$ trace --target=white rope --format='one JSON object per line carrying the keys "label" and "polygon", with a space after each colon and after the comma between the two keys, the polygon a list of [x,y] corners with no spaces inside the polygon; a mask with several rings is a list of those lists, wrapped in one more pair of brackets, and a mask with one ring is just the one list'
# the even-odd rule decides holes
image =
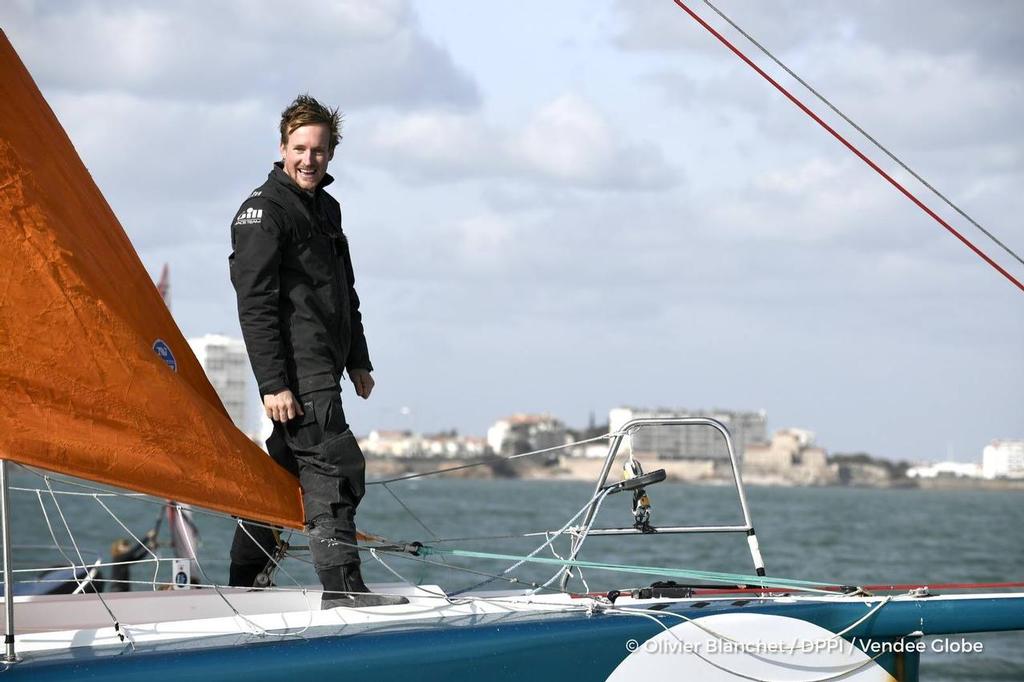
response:
{"label": "white rope", "polygon": [[95,500],[132,538],[138,545],[143,547],[152,557],[156,562],[152,581],[154,592],[156,589],[156,582],[160,567],[159,558],[148,545],[138,538],[107,506],[97,495],[93,495]]}
{"label": "white rope", "polygon": [[[77,565],[71,564],[76,568],[89,568],[94,567],[101,568],[125,565],[146,564],[153,563],[154,559],[142,559],[138,560],[115,562],[94,562],[89,564]],[[26,568],[24,569],[12,569],[12,573],[37,573],[41,570],[49,570],[46,568]],[[156,561],[169,561],[169,559],[159,559]],[[149,581],[141,581],[145,584],[149,584]],[[24,548],[18,544],[17,548]],[[50,546],[45,547],[50,549]]]}
{"label": "white rope", "polygon": [[[591,517],[591,522],[596,519],[602,505],[610,492],[611,488],[604,488],[592,497],[577,516],[584,510],[597,500]],[[540,586],[546,588],[552,583],[564,574],[571,575],[573,567],[567,564],[558,569],[554,575],[547,581]],[[586,533],[581,534],[578,530],[571,545],[570,556],[574,556],[579,551],[586,536]],[[577,518],[575,517],[565,526],[563,526],[563,530]],[[580,574],[582,580],[582,572]]]}
{"label": "white rope", "polygon": [[36,493],[44,519],[51,537],[54,542],[54,546],[65,560],[67,561],[69,566],[72,570],[72,578],[80,588],[82,585],[77,577],[77,566],[71,558],[65,553],[63,548],[59,543],[56,538],[54,530],[44,503],[42,497],[42,490],[37,490]]}
{"label": "white rope", "polygon": [[261,544],[257,541],[245,526],[242,520],[238,518],[237,522],[238,526],[246,535],[250,539],[254,545],[258,547],[275,567],[276,569],[280,571],[301,589],[303,585],[287,571],[283,567]]}
{"label": "white rope", "polygon": [[387,479],[383,479],[367,482],[367,486],[378,485],[424,477],[463,469],[493,464],[500,461],[509,461],[557,451],[601,440],[606,440],[622,434],[621,432],[612,432],[595,437],[508,456],[496,457],[460,465],[424,472],[412,473]]}
{"label": "white rope", "polygon": [[[98,590],[94,590],[95,595],[112,620],[115,632],[122,641],[127,641],[132,650],[135,651],[135,644],[127,627],[121,625],[119,620]],[[80,562],[84,565],[85,562],[73,533],[53,492],[48,476],[44,477],[44,481],[51,494],[52,500]],[[39,499],[51,536],[58,547],[58,551],[67,559],[69,559],[59,547],[48,515],[45,510],[40,492]],[[72,567],[72,574],[80,589],[84,589],[77,577],[77,568]]]}
{"label": "white rope", "polygon": [[[549,538],[546,530],[544,534],[547,540],[523,558],[502,571],[501,575],[503,576],[520,567],[530,559],[547,547],[552,546],[553,542],[562,534],[566,532],[573,523],[583,514],[599,495],[603,496],[607,496],[607,491],[603,490],[591,497],[560,529],[556,531]],[[476,589],[494,579],[492,579],[459,591],[457,595],[469,590]],[[535,589],[534,593],[542,587],[547,587],[554,579]],[[558,577],[564,569],[559,569],[558,574],[554,577]]]}
{"label": "white rope", "polygon": [[[73,496],[94,497],[135,498],[144,499],[152,497],[144,493],[116,492],[97,493],[56,490],[50,492],[55,495]],[[11,491],[35,493],[42,489],[11,486],[7,489]],[[39,476],[44,476],[30,467],[21,465],[21,467]],[[56,478],[62,482],[69,482],[60,478]]]}
{"label": "white rope", "polygon": [[439,593],[424,587],[421,585],[413,583],[400,574],[382,559],[378,555],[376,548],[370,548],[369,552],[372,558],[376,560],[380,565],[401,581],[413,588],[429,595],[443,598],[450,604],[465,603],[465,600],[454,600],[443,592]]}
{"label": "white rope", "polygon": [[[243,614],[230,602],[219,586],[209,579],[194,547],[189,533],[184,533],[183,535],[188,545],[189,550],[203,578],[212,583],[215,591],[236,616],[256,631],[251,633],[261,637],[270,636],[286,637],[302,635],[312,624],[312,607],[309,601],[307,591],[303,588],[302,593],[306,601],[309,617],[307,624],[296,633],[274,633],[263,628]],[[175,504],[176,511],[180,512],[179,505]]]}

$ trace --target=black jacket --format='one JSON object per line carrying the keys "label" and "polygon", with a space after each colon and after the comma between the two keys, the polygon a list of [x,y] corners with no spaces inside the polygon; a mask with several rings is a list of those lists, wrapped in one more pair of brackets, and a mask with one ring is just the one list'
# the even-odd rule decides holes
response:
{"label": "black jacket", "polygon": [[341,227],[340,204],[322,189],[333,180],[328,174],[312,196],[299,188],[277,163],[262,186],[256,189],[242,205],[231,226],[232,253],[229,259],[231,279],[236,291],[241,328],[261,396],[288,388],[299,394],[315,390],[337,388],[344,369],[372,369],[365,340],[348,243]]}

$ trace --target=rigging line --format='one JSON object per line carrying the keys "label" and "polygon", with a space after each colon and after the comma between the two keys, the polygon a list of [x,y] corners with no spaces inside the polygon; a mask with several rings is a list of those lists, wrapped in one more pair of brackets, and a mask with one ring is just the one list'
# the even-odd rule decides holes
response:
{"label": "rigging line", "polygon": [[[104,492],[108,492],[101,489],[76,481],[62,478],[58,478],[63,482],[68,485],[88,490],[98,490]],[[432,562],[424,562],[434,565],[481,575],[490,576],[489,574],[471,570],[455,565]],[[195,512],[218,518],[229,518],[237,522],[231,515],[221,512],[211,511],[200,508],[196,508]],[[137,499],[150,504],[163,506],[166,501],[156,500],[146,496]],[[246,521],[250,524],[270,529],[276,529],[275,525],[254,521]],[[744,578],[738,582],[745,584],[760,584],[762,579],[746,580],[744,576],[740,576]],[[508,578],[501,576],[493,576],[512,583],[518,583],[525,582],[515,578]],[[542,587],[542,589],[568,594],[574,593],[561,589],[546,587]],[[43,478],[49,485],[49,476],[45,476],[28,467],[23,467]],[[351,546],[361,551],[368,551],[369,547],[361,546],[352,542]],[[518,556],[500,555],[500,558],[505,558],[515,561],[523,558]],[[710,580],[715,580],[722,583],[724,581],[716,577],[720,574],[708,574]],[[234,612],[234,608],[223,594],[218,594]],[[444,554],[446,550],[434,549],[434,554]],[[335,539],[331,539],[330,543],[348,544]],[[553,563],[553,560],[539,560],[545,563]],[[200,573],[205,576],[205,572],[199,564]],[[582,566],[587,562],[576,562],[578,566]],[[395,553],[396,556],[407,556],[406,554],[400,553]],[[538,587],[535,583],[527,582],[533,587]],[[305,533],[297,532],[301,536],[308,537]],[[732,583],[735,581],[731,579],[724,582]],[[420,557],[415,557],[416,560],[424,561]],[[690,571],[691,574],[696,574],[697,572]],[[531,561],[538,561],[538,559],[531,559]],[[702,573],[702,577],[706,577],[703,572],[699,572]],[[807,583],[810,584],[820,584],[818,583]]]}
{"label": "rigging line", "polygon": [[378,555],[376,549],[372,548],[369,550],[372,558],[376,560],[380,565],[401,581],[411,587],[434,597],[442,598],[450,604],[454,605],[456,602],[453,598],[443,592],[439,593],[426,588],[421,585],[415,584],[400,574],[382,559]]}
{"label": "rigging line", "polygon": [[543,536],[546,537],[553,531],[540,531],[536,532],[503,535],[483,536],[471,536],[454,538],[441,538],[432,540],[433,543],[464,542],[490,540],[497,540],[518,539]]}
{"label": "rigging line", "polygon": [[[532,551],[524,558],[511,565],[501,573],[505,575],[518,568],[531,557],[533,557],[547,547],[551,547],[554,553],[553,542],[566,531],[590,506],[600,494],[602,501],[607,495],[607,491],[602,491],[594,495],[557,531],[552,534],[545,532],[546,541]],[[478,589],[494,580],[490,579],[460,590],[453,594],[459,594]],[[540,587],[545,587],[553,582],[553,578]],[[557,578],[564,569],[564,565],[556,575]]]}
{"label": "rigging line", "polygon": [[758,49],[835,113],[872,143],[887,156],[907,172],[1001,248],[1024,266],[1024,260],[994,235],[977,222],[956,204],[939,191],[865,130],[840,110],[829,100],[781,61],[771,52],[708,0],[702,0],[705,4]]}
{"label": "rigging line", "polygon": [[153,591],[156,591],[156,581],[159,573],[160,565],[159,558],[148,545],[138,538],[107,506],[99,497],[94,497],[95,501],[127,532],[138,545],[143,547],[153,558],[156,562],[154,568],[153,581]]}
{"label": "rigging line", "polygon": [[433,541],[437,541],[439,536],[432,530],[412,511],[410,507],[401,500],[398,495],[393,492],[386,482],[381,485],[417,523],[430,535]]}
{"label": "rigging line", "polygon": [[[302,592],[309,609],[310,617],[305,627],[294,633],[277,633],[271,632],[257,624],[239,611],[228,599],[219,586],[211,580],[203,567],[189,534],[185,533],[183,535],[192,557],[203,579],[213,584],[213,588],[222,601],[226,604],[236,617],[246,624],[255,629],[254,634],[259,637],[270,636],[288,637],[294,635],[300,635],[312,625],[312,609],[305,588]],[[180,506],[176,502],[174,508],[180,512]]]}
{"label": "rigging line", "polygon": [[[117,562],[96,562],[84,565],[72,565],[67,568],[80,568],[85,569],[94,568],[102,568],[127,565],[130,566],[135,565],[150,564],[156,561],[161,561],[152,559],[140,559],[140,560]],[[58,569],[63,567],[43,566],[45,567],[17,569],[12,569],[12,573],[38,573],[41,571]],[[170,559],[163,559],[162,561],[172,561]],[[148,584],[145,580],[141,582]]]}
{"label": "rigging line", "polygon": [[285,569],[283,568],[282,564],[257,541],[245,526],[247,525],[240,519],[236,521],[238,526],[243,531],[253,544],[257,546],[275,567],[291,580],[298,588],[303,589],[302,584]]}
{"label": "rigging line", "polygon": [[[66,485],[92,491],[98,491],[102,493],[109,493],[105,489],[58,475],[54,476],[44,474],[32,467],[18,464],[21,468],[42,478],[48,483],[51,478]],[[114,492],[113,495],[129,497],[138,502],[163,508],[168,502],[163,499],[157,499],[150,495],[144,494]],[[237,523],[240,519],[232,514],[215,510],[210,510],[200,507],[190,509],[195,514],[199,514],[217,519],[225,519]],[[248,519],[244,522],[250,526],[273,530],[279,530],[281,526],[261,521]],[[293,529],[289,531],[309,539],[309,534]],[[66,491],[52,490],[49,492],[53,496]],[[38,497],[43,489],[34,489]],[[54,536],[54,546],[60,549]],[[43,511],[45,517],[46,511],[44,506]]]}
{"label": "rigging line", "polygon": [[[414,561],[441,568],[447,568],[481,576],[486,576],[495,580],[507,582],[514,585],[526,585],[535,589],[522,597],[482,597],[469,595],[456,600],[462,603],[469,603],[479,601],[490,603],[509,603],[513,604],[522,603],[523,597],[533,597],[538,590],[544,589],[553,595],[564,595],[575,598],[583,598],[595,601],[601,599],[591,595],[581,594],[557,587],[546,587],[525,579],[503,575],[497,575],[457,565],[442,564],[425,558],[421,556],[404,553],[392,553],[393,557]],[[450,598],[459,595],[462,591],[451,593]],[[567,611],[577,610],[568,607]],[[589,610],[588,606],[581,610]]]}
{"label": "rigging line", "polygon": [[[42,478],[56,481],[66,485],[100,493],[103,496],[110,496],[130,498],[141,503],[159,507],[163,509],[167,504],[167,499],[158,499],[151,495],[143,493],[133,493],[117,491],[111,493],[106,489],[92,485],[57,474],[45,474],[33,467],[13,462],[26,471]],[[214,510],[209,510],[202,507],[195,507],[190,509],[192,513],[220,519],[228,519],[233,522],[237,520],[236,516],[225,512]],[[247,523],[272,530],[278,530],[281,526],[247,519]],[[51,496],[64,494],[69,495],[86,495],[91,497],[92,493],[75,493],[68,491],[50,490]],[[38,492],[42,489],[26,489],[24,490]]]}
{"label": "rigging line", "polygon": [[737,574],[731,573],[621,564],[575,560],[571,561],[561,561],[544,557],[525,557],[505,554],[454,549],[442,549],[424,545],[419,551],[426,554],[449,554],[460,557],[505,560],[521,560],[535,563],[588,568],[605,571],[712,580],[729,584],[740,584],[760,586],[766,588],[773,587],[822,593],[834,596],[834,591],[822,588],[837,586],[833,583]]}
{"label": "rigging line", "polygon": [[756,64],[720,33],[713,28],[681,0],[672,0],[675,4],[688,14],[698,23],[794,104],[900,192],[982,259],[1022,291],[1024,287],[1022,283],[943,219],[879,166],[822,119]]}
{"label": "rigging line", "polygon": [[[52,494],[70,496],[99,497],[112,497],[119,498],[121,497],[132,498],[152,497],[142,493],[131,493],[127,492],[119,493],[112,492],[98,493],[78,492],[58,490],[54,490]],[[36,488],[31,488],[15,487],[13,486],[8,489],[13,491],[35,493],[41,489]],[[27,467],[21,467],[32,473],[40,476],[41,474]],[[57,480],[64,481],[58,478]]]}
{"label": "rigging line", "polygon": [[[432,542],[436,542],[438,538],[437,534],[426,525],[412,510],[386,483],[382,483],[382,486],[398,503],[432,538]],[[442,562],[447,563],[447,560],[442,557]]]}
{"label": "rigging line", "polygon": [[[577,530],[582,530],[583,534],[574,534],[570,540],[570,557],[578,556],[584,542],[604,503],[610,493],[611,488],[605,488],[594,495],[584,508],[588,509],[592,503],[595,507],[590,515],[590,524]],[[564,575],[572,577],[572,567],[569,560],[562,560],[562,564],[555,574],[543,584],[545,588]],[[568,529],[570,525],[583,511],[582,509],[558,531],[558,535]],[[576,567],[577,571],[586,591],[589,592],[589,587],[583,576],[582,567]]]}
{"label": "rigging line", "polygon": [[[75,564],[74,560],[69,557],[62,546],[57,541],[54,530],[44,503],[42,497],[42,490],[37,490],[36,493],[44,519],[50,534],[54,542],[54,546],[65,560],[68,562],[69,566],[72,570],[72,577],[80,589],[82,585],[77,576],[77,571],[78,565]],[[84,559],[82,562],[84,568]]]}
{"label": "rigging line", "polygon": [[[335,538],[321,538],[321,541],[330,546],[339,546],[352,547],[360,551],[369,552],[375,552],[379,551],[386,552],[392,556],[416,561],[438,567],[461,571],[488,577],[493,579],[506,581],[512,584],[525,584],[537,590],[546,588],[534,582],[504,575],[496,575],[453,564],[443,563],[428,560],[421,556],[409,554],[408,552],[394,551],[379,547],[362,546],[357,543],[351,543]],[[578,594],[559,588],[547,588],[549,592],[574,596]],[[460,595],[462,591],[454,592],[451,596]],[[463,599],[476,599],[476,597],[466,597]],[[433,553],[439,555],[443,552],[438,551]],[[520,557],[507,557],[514,560]]]}
{"label": "rigging line", "polygon": [[608,433],[596,437],[509,456],[500,456],[456,466],[418,473],[413,473],[395,477],[367,482],[366,485],[381,485],[389,483],[408,480],[480,466],[488,465],[501,461],[509,461],[560,450],[575,446],[608,439],[617,434]]}
{"label": "rigging line", "polygon": [[[450,569],[507,582],[514,585],[520,585],[525,584],[531,587],[537,587],[536,583],[514,577],[510,577],[506,575],[497,575],[486,572],[457,565],[443,563],[426,559],[422,557],[401,553],[394,553],[394,557],[412,560],[431,566]],[[457,596],[463,592],[461,590],[447,595],[448,598]],[[463,597],[460,601],[471,601],[479,597]],[[561,593],[561,590],[550,590]],[[567,595],[572,593],[565,592]]]}
{"label": "rigging line", "polygon": [[[394,557],[412,560],[430,566],[448,569],[452,571],[459,571],[469,574],[504,581],[514,585],[527,585],[531,587],[539,587],[537,583],[522,579],[503,575],[498,575],[458,565],[434,561],[404,553],[389,553]],[[467,596],[454,601],[461,603],[467,603],[480,598],[479,597]],[[549,588],[551,592],[576,596],[575,593]],[[448,601],[454,603],[450,598],[462,593],[461,590],[445,596]],[[293,560],[302,561],[311,565],[313,562],[292,556]],[[372,549],[376,551],[383,551],[376,548],[358,547],[366,552]],[[496,601],[492,597],[486,601]],[[419,587],[417,584],[412,586]],[[377,560],[381,561],[378,556]]]}
{"label": "rigging line", "polygon": [[[421,557],[415,557],[402,553],[396,553],[395,555],[433,566],[451,569],[475,575],[494,578],[514,584],[526,584],[534,588],[539,586],[535,583],[514,577],[500,576],[444,562],[431,561]],[[138,501],[163,508],[166,502],[145,494],[112,492],[78,481],[58,476],[56,480],[70,486],[92,491],[98,491],[104,495],[108,495],[130,497]],[[238,523],[237,518],[223,512],[207,510],[200,507],[192,511],[215,518],[230,519]],[[278,526],[258,521],[246,520],[247,524],[268,529],[275,530]],[[18,464],[24,470],[48,481],[49,477],[32,467]],[[57,491],[50,488],[51,495],[59,494],[63,492],[67,494],[90,494],[88,493],[73,493],[66,491]],[[41,489],[26,489],[26,491],[34,491],[42,504]],[[368,547],[353,543],[352,546],[362,551],[368,551]],[[546,588],[550,591],[567,594],[574,594],[560,589]],[[308,535],[301,531],[295,531],[299,536],[309,539]],[[54,540],[54,545],[60,549],[51,527],[51,536]],[[222,593],[221,598],[234,610]],[[205,585],[217,588],[215,583],[210,582]],[[45,505],[43,508],[44,518],[48,518],[46,514]],[[73,565],[71,559],[65,556],[69,563]],[[201,574],[206,575],[199,565]],[[306,588],[301,588],[304,594]]]}
{"label": "rigging line", "polygon": [[[109,606],[99,590],[94,590],[95,595],[112,620],[115,633],[121,641],[127,641],[133,651],[135,651],[135,643],[127,628],[122,625]],[[44,477],[44,481],[51,493],[51,497],[75,551],[81,563],[85,563],[80,550],[56,496],[52,494],[52,489],[48,477]],[[56,545],[57,543],[53,529],[48,516],[42,503],[41,491],[38,496],[51,537]],[[73,577],[81,590],[83,588],[82,584],[77,578],[77,569],[73,568]],[[58,550],[67,559],[68,557],[64,554],[63,550]]]}

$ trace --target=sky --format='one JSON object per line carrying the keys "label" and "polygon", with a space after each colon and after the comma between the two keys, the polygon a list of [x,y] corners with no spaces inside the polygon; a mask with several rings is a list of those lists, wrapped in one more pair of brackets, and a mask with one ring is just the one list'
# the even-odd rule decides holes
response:
{"label": "sky", "polygon": [[[238,206],[277,160],[277,117],[295,95],[306,92],[344,111],[344,139],[330,167],[352,250],[377,387],[365,403],[347,387],[346,411],[357,434],[378,428],[482,434],[493,421],[515,412],[548,412],[577,427],[619,405],[766,411],[769,429],[806,427],[829,452],[864,452],[895,459],[973,461],[991,439],[1024,438],[1024,295],[807,118],[679,9],[672,0],[526,0],[517,3],[396,0],[316,2],[304,7],[266,2],[129,2],[12,0],[0,4],[0,24],[30,70],[153,276],[170,264],[174,316],[186,335],[240,334],[228,271],[229,227]],[[1018,254],[1024,252],[1024,44],[1019,40],[1024,4],[1014,1],[719,1],[717,6]],[[1020,280],[1024,269],[811,97],[698,0],[686,2],[909,188]]]}

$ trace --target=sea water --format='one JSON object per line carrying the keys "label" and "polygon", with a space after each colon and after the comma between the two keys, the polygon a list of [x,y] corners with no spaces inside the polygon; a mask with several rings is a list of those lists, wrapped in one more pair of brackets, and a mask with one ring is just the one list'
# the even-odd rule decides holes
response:
{"label": "sea water", "polygon": [[[769,575],[842,584],[874,584],[1019,581],[1024,579],[1023,494],[1014,492],[753,487],[747,489],[750,510]],[[360,529],[396,540],[504,554],[525,554],[543,542],[543,537],[518,537],[525,533],[558,529],[591,498],[592,483],[543,480],[416,479],[370,487],[356,518]],[[69,557],[77,551],[109,560],[109,544],[118,537],[141,536],[157,523],[159,505],[101,497],[127,530],[91,497],[58,496],[59,506],[48,493],[13,491],[14,545],[52,545],[51,532]],[[743,534],[689,535],[655,535],[588,538],[582,559],[612,563],[754,573]],[[957,680],[1024,680],[1024,633],[968,635],[973,652],[925,653],[922,657],[922,680],[938,682]],[[472,587],[496,575],[483,589],[514,587],[510,580],[543,582],[554,574],[556,566],[528,564],[504,575],[511,561],[431,556],[425,561],[409,557],[388,557],[387,566],[410,582],[439,584],[451,591]],[[706,487],[664,482],[650,488],[654,525],[733,525],[742,521],[735,487]],[[200,563],[207,580],[226,582],[233,520],[196,512],[195,518],[201,535]],[[658,577],[590,570],[584,574],[591,591],[646,586]],[[632,525],[629,493],[608,497],[596,525],[621,527]],[[317,582],[307,556],[300,552],[275,577],[278,586]],[[16,566],[58,564],[65,560],[52,550],[20,549]],[[368,582],[394,582],[396,575],[366,555],[363,572]],[[133,570],[134,589],[152,589],[153,568],[139,567]],[[40,477],[15,471],[12,485],[47,490]],[[170,562],[166,562],[157,579],[170,581]],[[553,549],[564,557],[566,543],[560,542]],[[170,547],[159,548],[160,556],[172,557]],[[305,544],[305,538],[293,536],[293,545]],[[72,544],[65,527],[70,526],[76,542]],[[161,541],[169,542],[164,521]],[[549,548],[537,556],[555,557]],[[74,490],[65,484],[51,484],[60,489]]]}

